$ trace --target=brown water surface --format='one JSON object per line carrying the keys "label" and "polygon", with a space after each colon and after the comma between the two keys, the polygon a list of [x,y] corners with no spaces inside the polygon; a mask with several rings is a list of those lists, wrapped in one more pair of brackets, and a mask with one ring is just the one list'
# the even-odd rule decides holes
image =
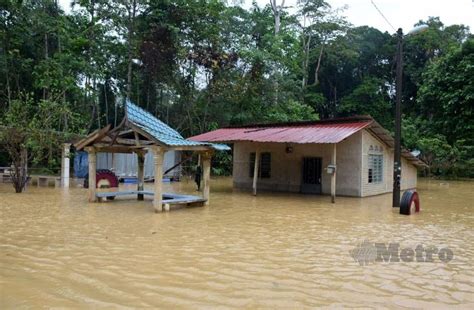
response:
{"label": "brown water surface", "polygon": [[[391,208],[391,195],[384,195],[368,198],[341,198],[333,205],[328,197],[275,193],[263,193],[256,197],[232,190],[231,179],[211,180],[211,206],[206,208],[190,208],[154,215],[150,200],[141,202],[122,198],[106,203],[88,204],[86,190],[78,188],[68,190],[30,187],[26,193],[15,194],[10,184],[0,184],[0,308],[74,307],[87,308],[120,307],[201,308],[307,308],[319,306],[364,306],[399,308],[404,307],[427,308],[453,306],[474,309],[474,182],[420,181],[419,189],[423,211],[415,216],[403,216]],[[434,263],[406,262],[391,263],[377,262],[361,267],[348,253],[364,240],[372,242],[399,242],[402,247],[414,248],[418,244],[451,248],[455,258],[447,264],[436,258]],[[166,186],[166,190],[193,192],[191,181]]]}

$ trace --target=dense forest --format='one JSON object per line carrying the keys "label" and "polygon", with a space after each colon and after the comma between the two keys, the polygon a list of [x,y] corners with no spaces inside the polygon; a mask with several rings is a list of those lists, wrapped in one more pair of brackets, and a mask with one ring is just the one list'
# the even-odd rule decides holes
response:
{"label": "dense forest", "polygon": [[[0,10],[0,120],[4,140],[13,135],[4,128],[29,129],[31,134],[19,136],[15,143],[28,145],[34,151],[32,159],[52,167],[57,166],[57,145],[64,135],[85,134],[108,123],[115,125],[122,119],[124,98],[129,98],[187,136],[228,125],[263,122],[310,120],[357,114],[370,114],[387,129],[393,131],[396,38],[394,33],[383,32],[367,26],[354,27],[344,17],[343,9],[332,7],[323,0],[301,0],[291,9],[281,6],[280,1],[272,0],[264,7],[254,4],[249,10],[231,1],[208,0],[73,0],[71,13],[65,13],[55,0],[2,0]],[[474,38],[465,25],[445,26],[438,17],[418,22],[429,26],[427,31],[405,39],[403,89],[403,144],[410,150],[418,149],[434,175],[466,176],[474,177]]]}

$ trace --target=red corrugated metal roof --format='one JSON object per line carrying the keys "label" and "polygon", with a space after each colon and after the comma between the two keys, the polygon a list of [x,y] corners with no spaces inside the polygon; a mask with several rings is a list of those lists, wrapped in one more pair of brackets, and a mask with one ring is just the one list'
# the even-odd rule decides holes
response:
{"label": "red corrugated metal roof", "polygon": [[349,121],[317,122],[296,124],[298,123],[277,125],[273,124],[269,125],[259,125],[236,128],[224,128],[205,133],[189,138],[194,141],[225,142],[243,141],[264,142],[293,143],[337,143],[348,137],[371,124],[373,120],[366,119],[361,121]]}
{"label": "red corrugated metal roof", "polygon": [[[266,142],[289,143],[314,143],[318,144],[329,143],[338,143],[362,129],[367,129],[385,143],[392,149],[394,145],[394,141],[390,133],[379,124],[372,117],[368,116],[357,116],[317,121],[279,124],[261,124],[249,125],[242,127],[224,128],[201,134],[187,139],[195,141],[200,141],[232,143],[238,141]],[[426,166],[426,164],[406,150],[402,150],[402,156],[415,165],[422,166]]]}

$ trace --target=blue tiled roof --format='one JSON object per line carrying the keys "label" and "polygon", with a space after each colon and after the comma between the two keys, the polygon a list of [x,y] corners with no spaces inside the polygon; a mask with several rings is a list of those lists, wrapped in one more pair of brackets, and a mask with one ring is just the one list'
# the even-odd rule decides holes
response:
{"label": "blue tiled roof", "polygon": [[128,121],[139,127],[159,141],[169,146],[209,146],[217,150],[230,150],[229,146],[222,144],[214,144],[206,142],[198,142],[185,139],[184,137],[175,130],[155,117],[150,113],[135,105],[131,102],[127,100],[126,103],[126,113]]}

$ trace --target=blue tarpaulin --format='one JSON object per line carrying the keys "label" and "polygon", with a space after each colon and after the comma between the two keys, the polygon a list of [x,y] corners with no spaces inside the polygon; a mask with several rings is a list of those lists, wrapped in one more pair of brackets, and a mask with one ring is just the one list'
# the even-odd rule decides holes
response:
{"label": "blue tarpaulin", "polygon": [[74,162],[74,173],[75,177],[80,178],[84,178],[88,173],[88,156],[87,152],[81,151],[75,153]]}

